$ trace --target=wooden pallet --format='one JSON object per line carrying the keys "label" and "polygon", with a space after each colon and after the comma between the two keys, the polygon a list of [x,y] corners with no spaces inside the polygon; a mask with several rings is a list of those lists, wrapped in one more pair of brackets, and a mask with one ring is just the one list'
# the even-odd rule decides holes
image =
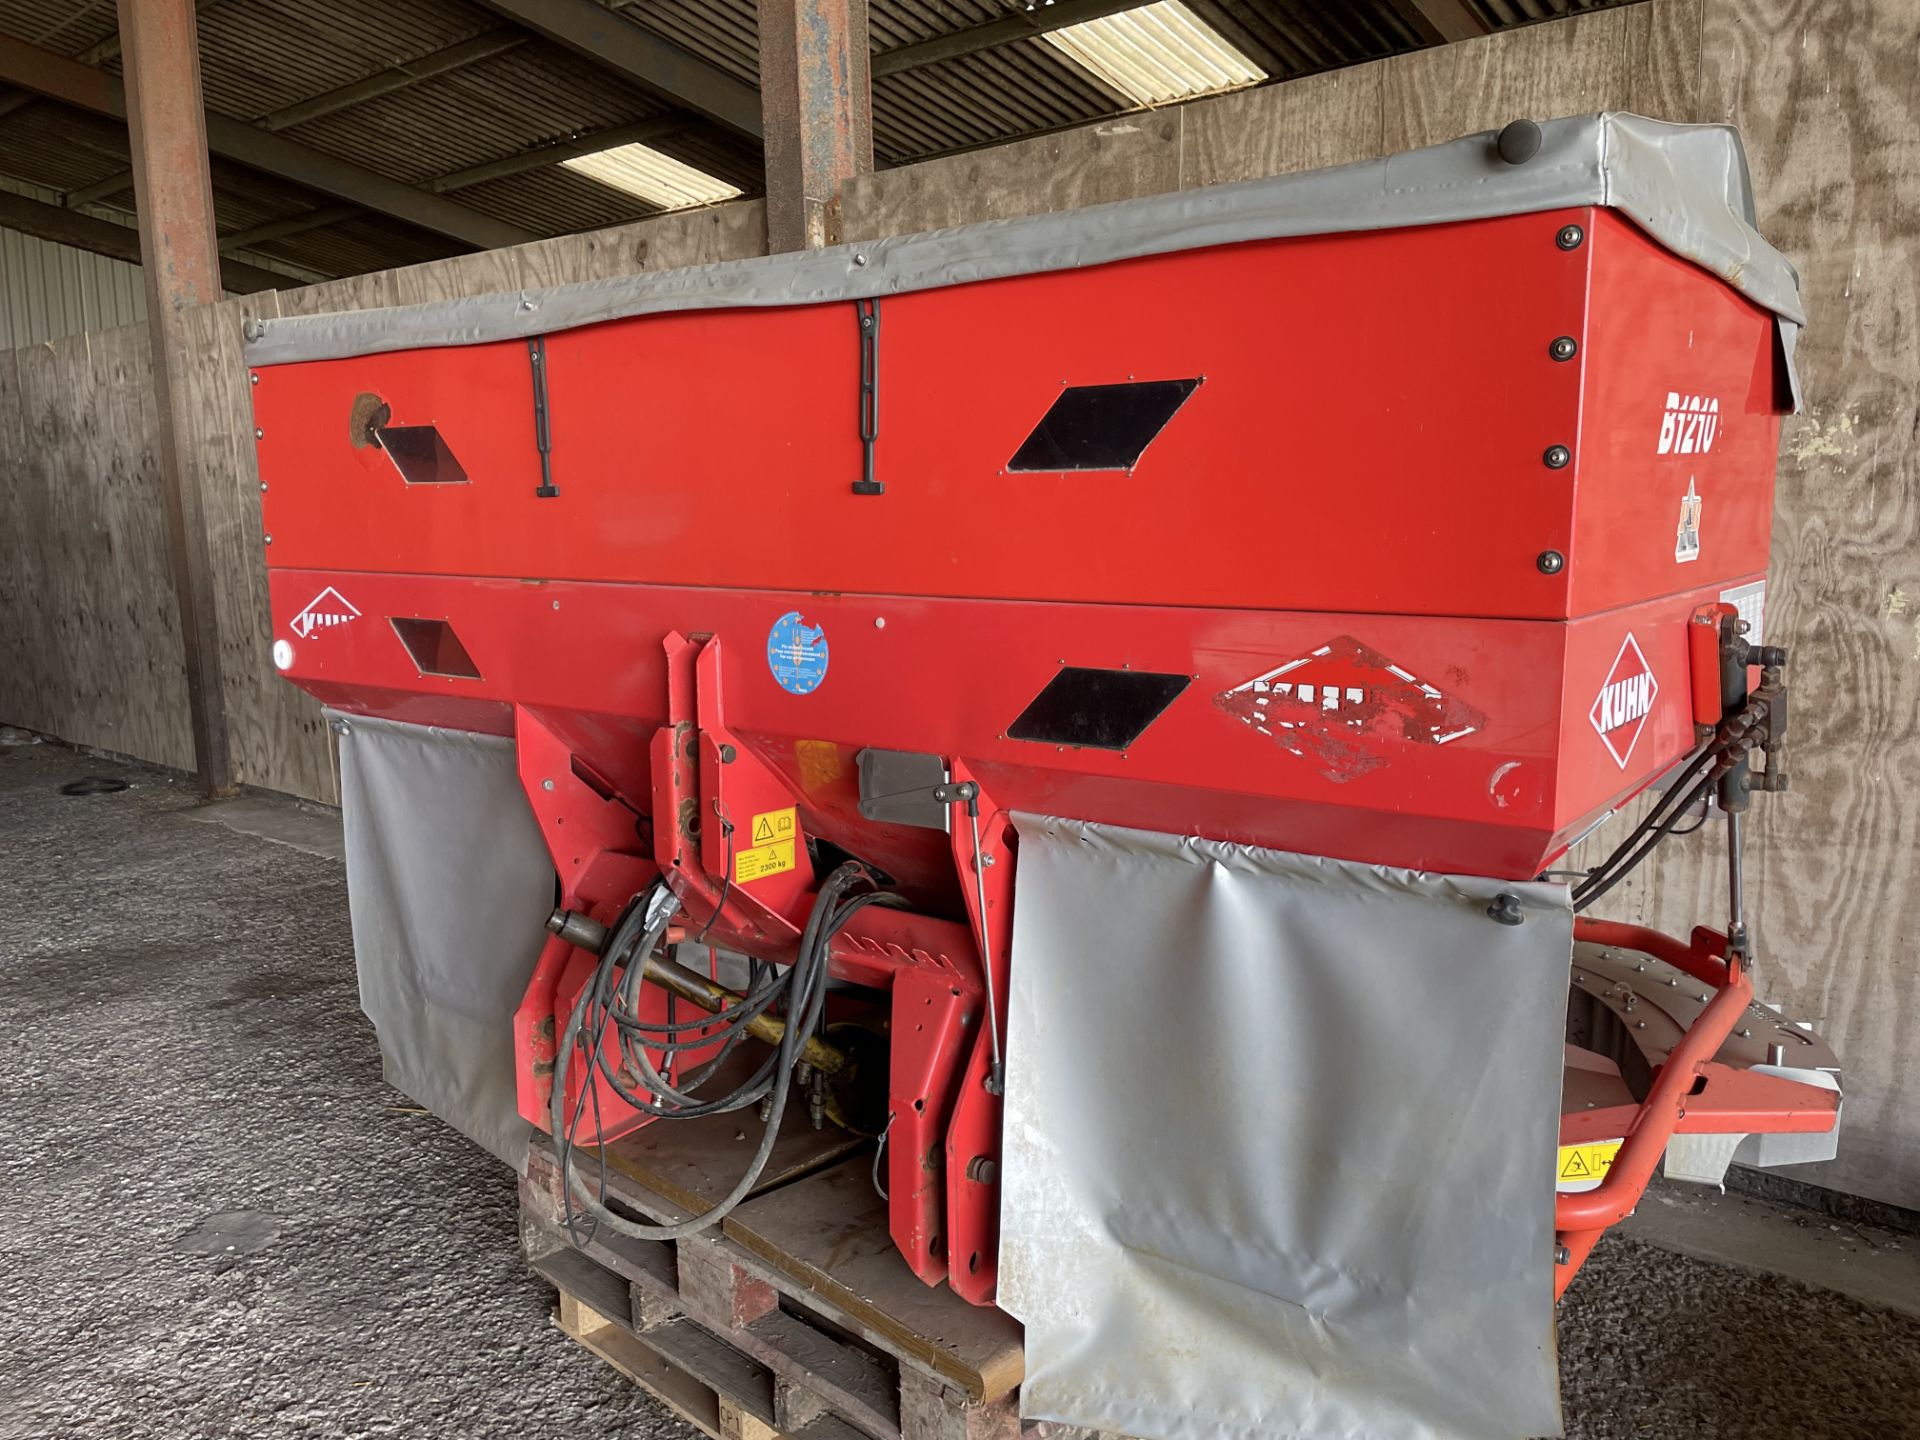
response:
{"label": "wooden pallet", "polygon": [[[580,1220],[568,1231],[552,1144],[538,1136],[521,1189],[522,1240],[529,1266],[559,1291],[558,1326],[717,1440],[761,1440],[784,1434],[812,1440],[1018,1440],[1016,1397],[1023,1361],[1020,1326],[1003,1312],[971,1306],[946,1289],[924,1286],[908,1269],[887,1234],[886,1206],[872,1187],[872,1146],[834,1131],[814,1132],[801,1118],[785,1127],[760,1184],[719,1228],[672,1243],[629,1239]],[[733,1115],[650,1126],[605,1150],[607,1192],[617,1207],[655,1222],[683,1219],[731,1188],[759,1136],[756,1124]],[[576,1152],[591,1185],[600,1184],[599,1155]]]}

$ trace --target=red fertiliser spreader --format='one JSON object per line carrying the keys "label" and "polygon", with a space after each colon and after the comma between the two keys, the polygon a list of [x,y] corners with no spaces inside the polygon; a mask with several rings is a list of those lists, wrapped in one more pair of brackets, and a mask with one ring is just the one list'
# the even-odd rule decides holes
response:
{"label": "red fertiliser spreader", "polygon": [[[1763,634],[1778,417],[1794,408],[1798,281],[1758,233],[1734,134],[1610,115],[1526,125],[1364,165],[791,255],[403,309],[260,321],[248,334],[276,667],[331,710],[362,779],[394,736],[506,758],[521,791],[492,820],[416,824],[418,853],[457,855],[449,894],[407,897],[399,821],[371,849],[356,803],[431,818],[462,772],[409,760],[346,792],[357,944],[370,963],[362,895],[389,885],[388,939],[424,904],[484,913],[494,894],[535,888],[539,915],[490,925],[453,963],[494,1050],[483,1066],[435,1029],[439,1000],[376,1017],[384,1048],[463,1079],[453,1110],[498,1080],[506,1112],[572,1148],[731,1109],[751,1134],[734,1196],[672,1228],[613,1213],[576,1157],[570,1202],[613,1231],[678,1235],[715,1222],[753,1185],[785,1115],[874,1136],[893,1240],[913,1274],[981,1306],[996,1303],[1012,1131],[1045,1132],[1051,1113],[1018,1111],[1046,1029],[1021,986],[1057,963],[1026,927],[1060,898],[1021,877],[1046,817],[1110,837],[1168,836],[1207,865],[1258,871],[1274,853],[1370,884],[1376,918],[1414,888],[1438,886],[1469,940],[1424,964],[1470,966],[1477,946],[1533,944],[1523,970],[1548,998],[1520,1045],[1564,1059],[1519,1086],[1500,1060],[1514,1021],[1492,1006],[1461,1114],[1524,1115],[1512,1188],[1529,1294],[1556,1297],[1656,1173],[1717,1184],[1730,1163],[1793,1164],[1832,1155],[1841,1101],[1835,1057],[1811,1030],[1755,1000],[1740,839],[1755,794],[1782,791],[1788,652]],[[1684,937],[1600,917],[1619,883],[1664,839],[1726,850],[1725,905]],[[1126,973],[1149,1034],[1158,984],[1204,986],[1215,947],[1246,975],[1295,966],[1288,926],[1230,936],[1198,910],[1191,955],[1132,972],[1117,948],[1067,957],[1089,987]],[[1167,1035],[1158,1074],[1262,1073],[1261,1050]],[[1305,1001],[1272,1034],[1341,1034],[1343,1006]],[[508,873],[497,857],[530,815],[546,854]],[[1409,946],[1353,947],[1348,975],[1407,961]],[[1119,884],[1085,898],[1122,920],[1147,892]],[[1286,1106],[1338,1106],[1331,1081],[1286,1086]],[[1382,968],[1372,1004],[1394,1007],[1398,973]],[[1387,1112],[1352,1113],[1349,1133],[1378,1132]],[[1337,1149],[1299,1163],[1342,1172]]]}

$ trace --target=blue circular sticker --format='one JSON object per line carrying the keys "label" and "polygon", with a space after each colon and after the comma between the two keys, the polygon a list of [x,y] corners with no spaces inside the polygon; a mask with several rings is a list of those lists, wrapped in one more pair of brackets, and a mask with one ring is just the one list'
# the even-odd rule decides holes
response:
{"label": "blue circular sticker", "polygon": [[778,618],[770,631],[767,644],[767,659],[773,679],[790,694],[805,695],[817,689],[824,679],[829,664],[829,649],[823,626],[805,625],[800,611],[791,611]]}

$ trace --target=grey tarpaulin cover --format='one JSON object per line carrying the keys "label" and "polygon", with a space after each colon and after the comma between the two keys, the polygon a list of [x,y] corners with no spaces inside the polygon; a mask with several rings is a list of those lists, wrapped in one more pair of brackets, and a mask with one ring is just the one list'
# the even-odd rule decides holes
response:
{"label": "grey tarpaulin cover", "polygon": [[376,1027],[388,1081],[517,1169],[525,1169],[529,1128],[517,1113],[512,1020],[547,934],[543,926],[554,902],[554,870],[517,777],[514,744],[504,738],[328,713],[338,732],[349,904],[363,1010]]}
{"label": "grey tarpaulin cover", "polygon": [[1798,326],[1804,323],[1797,276],[1791,264],[1757,232],[1750,178],[1738,133],[1730,126],[1677,125],[1616,112],[1546,121],[1540,153],[1521,166],[1505,163],[1486,134],[1342,167],[1183,191],[1092,207],[782,255],[419,305],[251,322],[247,360],[261,366],[429,346],[470,344],[543,334],[634,315],[689,309],[806,304],[859,299],[1250,240],[1422,225],[1587,205],[1615,207],[1670,250],[1711,271],[1774,313],[1789,378]]}
{"label": "grey tarpaulin cover", "polygon": [[[1160,1440],[1391,1440],[1541,1436],[1561,1431],[1553,1334],[1553,1167],[1573,921],[1565,889],[1395,870],[1072,821],[1021,816],[1011,961],[999,1302],[1027,1324],[1023,1414]],[[1519,897],[1524,924],[1494,924],[1486,907],[1500,891]]]}

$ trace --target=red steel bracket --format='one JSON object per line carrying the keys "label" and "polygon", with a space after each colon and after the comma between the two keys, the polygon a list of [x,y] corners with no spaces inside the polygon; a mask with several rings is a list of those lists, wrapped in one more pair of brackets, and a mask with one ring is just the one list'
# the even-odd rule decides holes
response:
{"label": "red steel bracket", "polygon": [[[1630,1215],[1639,1202],[1672,1136],[1682,1129],[1728,1131],[1742,1106],[1763,1105],[1773,1098],[1762,1083],[1772,1077],[1744,1075],[1712,1062],[1753,1001],[1752,983],[1740,965],[1714,952],[1726,948],[1725,937],[1704,928],[1695,930],[1690,944],[1636,925],[1582,918],[1576,920],[1576,939],[1648,954],[1715,988],[1717,993],[1682,1035],[1658,1069],[1602,1182],[1591,1190],[1556,1195],[1555,1220],[1560,1254],[1556,1268],[1556,1299],[1562,1294],[1605,1229]],[[1831,1129],[1835,1112],[1820,1106],[1795,1104],[1790,1115],[1768,1112],[1766,1130]],[[1685,1124],[1694,1095],[1714,1095],[1689,1127]]]}
{"label": "red steel bracket", "polygon": [[[976,1305],[992,1305],[997,1285],[1000,1150],[1002,1134],[1002,1096],[989,1088],[995,1038],[982,1023],[964,1071],[946,1144],[950,1283],[955,1292]],[[972,822],[963,803],[952,806],[953,849],[965,900],[981,953],[988,958],[1000,1043],[1004,1046],[1012,922],[1014,839],[1008,814],[994,806],[983,788],[977,800],[980,855],[985,897],[976,885]],[[954,784],[976,779],[966,765],[956,762],[950,771]]]}

